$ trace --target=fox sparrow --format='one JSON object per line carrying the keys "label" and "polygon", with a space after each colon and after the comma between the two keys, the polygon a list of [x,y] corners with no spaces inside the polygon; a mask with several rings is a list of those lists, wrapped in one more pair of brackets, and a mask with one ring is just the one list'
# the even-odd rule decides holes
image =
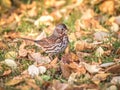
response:
{"label": "fox sparrow", "polygon": [[64,51],[66,48],[69,42],[67,34],[67,30],[68,30],[65,24],[58,24],[55,28],[52,35],[46,38],[44,38],[40,40],[34,40],[26,38],[23,38],[21,39],[28,40],[35,42],[39,47],[43,49],[43,52],[44,50],[46,54],[47,53],[51,55],[54,55]]}

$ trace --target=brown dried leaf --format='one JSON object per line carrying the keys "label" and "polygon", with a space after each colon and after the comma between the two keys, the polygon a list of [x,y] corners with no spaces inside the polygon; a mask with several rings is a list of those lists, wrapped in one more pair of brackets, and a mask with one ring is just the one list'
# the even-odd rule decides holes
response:
{"label": "brown dried leaf", "polygon": [[27,51],[26,49],[19,49],[19,56],[22,57],[26,57],[28,52]]}
{"label": "brown dried leaf", "polygon": [[68,66],[68,64],[63,64],[65,63],[61,62],[60,65],[62,72],[63,77],[68,79],[71,73],[71,70]]}
{"label": "brown dried leaf", "polygon": [[104,71],[107,72],[114,73],[115,74],[119,74],[120,72],[120,65],[119,64],[115,64],[115,65],[109,67]]}
{"label": "brown dried leaf", "polygon": [[49,89],[46,90],[54,90],[52,89],[57,90],[66,90],[66,88],[70,85],[66,83],[61,83],[61,82],[57,80],[53,80],[52,85],[49,86]]}
{"label": "brown dried leaf", "polygon": [[47,68],[57,68],[58,67],[57,63],[58,59],[57,56],[55,59],[51,61],[49,65],[48,64]]}
{"label": "brown dried leaf", "polygon": [[40,87],[37,85],[36,84],[34,79],[26,79],[25,82],[35,90],[40,90]]}
{"label": "brown dried leaf", "polygon": [[107,78],[110,74],[111,73],[103,73],[99,74],[96,74],[92,79],[93,82],[98,85],[100,82],[106,80]]}
{"label": "brown dried leaf", "polygon": [[0,49],[7,49],[7,47],[4,43],[0,41]]}
{"label": "brown dried leaf", "polygon": [[79,62],[78,56],[75,54],[71,52],[72,53],[67,53],[63,56],[62,57],[62,61],[65,63],[75,62]]}
{"label": "brown dried leaf", "polygon": [[69,67],[72,71],[77,73],[78,74],[85,74],[86,72],[86,68],[85,70],[84,66],[81,65],[81,66],[74,62],[73,62],[68,65]]}
{"label": "brown dried leaf", "polygon": [[76,51],[82,51],[86,49],[90,49],[94,48],[95,45],[90,44],[85,41],[76,41],[74,45]]}
{"label": "brown dried leaf", "polygon": [[22,78],[13,78],[13,79],[5,83],[6,86],[13,86],[18,84],[24,81],[24,79]]}

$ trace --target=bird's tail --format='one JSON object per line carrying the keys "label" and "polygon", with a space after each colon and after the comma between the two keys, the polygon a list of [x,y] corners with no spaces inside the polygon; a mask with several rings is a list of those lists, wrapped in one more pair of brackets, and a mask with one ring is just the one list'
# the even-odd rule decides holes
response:
{"label": "bird's tail", "polygon": [[37,42],[37,40],[35,40],[27,38],[19,38],[21,39],[30,41],[35,42]]}

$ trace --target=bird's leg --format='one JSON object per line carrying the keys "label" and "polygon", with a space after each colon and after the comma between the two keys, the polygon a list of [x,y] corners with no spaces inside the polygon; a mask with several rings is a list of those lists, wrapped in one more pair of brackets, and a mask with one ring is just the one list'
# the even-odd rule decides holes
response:
{"label": "bird's leg", "polygon": [[50,59],[51,60],[55,59],[53,58],[53,54],[51,53],[48,55]]}

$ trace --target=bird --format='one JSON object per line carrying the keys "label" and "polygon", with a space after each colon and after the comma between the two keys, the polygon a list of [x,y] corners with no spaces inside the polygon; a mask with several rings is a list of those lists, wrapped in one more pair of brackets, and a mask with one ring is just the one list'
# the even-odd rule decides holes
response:
{"label": "bird", "polygon": [[62,23],[63,24],[60,24],[56,25],[52,34],[48,37],[44,38],[40,40],[35,40],[27,38],[20,38],[22,39],[31,41],[37,44],[37,46],[38,46],[46,53],[48,53],[50,58],[52,59],[52,56],[60,53],[64,51],[68,45],[69,41],[67,33],[68,29],[66,25]]}

